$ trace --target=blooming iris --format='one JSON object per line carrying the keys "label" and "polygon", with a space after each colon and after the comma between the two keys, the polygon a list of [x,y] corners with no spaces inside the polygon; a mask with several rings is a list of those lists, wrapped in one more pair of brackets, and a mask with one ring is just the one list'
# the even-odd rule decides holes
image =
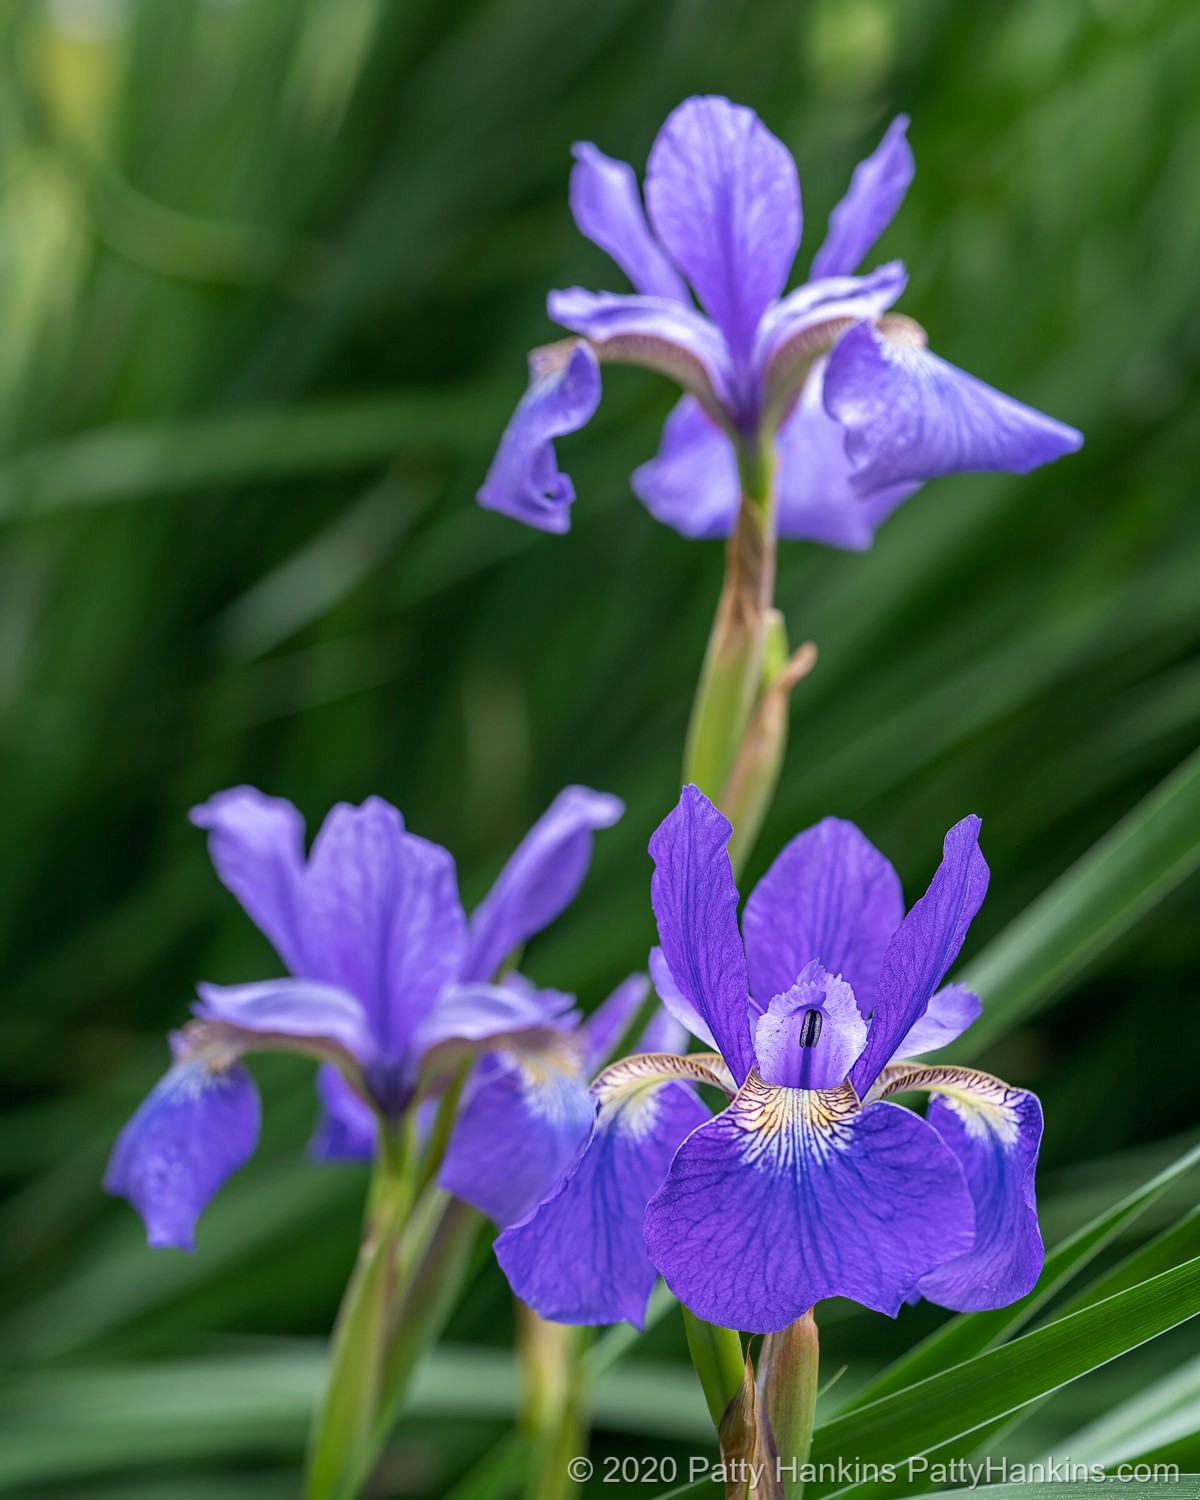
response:
{"label": "blooming iris", "polygon": [[645,213],[633,169],[589,144],[576,145],[569,201],[578,228],[611,256],[635,288],[634,295],[572,289],[549,294],[548,316],[578,337],[532,352],[529,389],[509,424],[478,497],[481,504],[549,531],[566,532],[575,488],[557,466],[552,440],[583,427],[599,405],[601,362],[631,362],[671,375],[686,393],[667,419],[658,456],[634,473],[633,489],[654,515],[686,536],[711,537],[729,534],[740,503],[739,458],[774,452],[778,534],[853,549],[869,547],[875,528],[928,478],[965,470],[1027,471],[1079,447],[1080,433],[998,392],[929,352],[918,325],[888,312],[905,288],[906,272],[897,261],[858,277],[859,266],[902,202],[914,172],[904,116],[895,119],[875,152],[859,166],[812,263],[809,282],[783,295],[802,236],[798,172],[789,151],[750,110],[716,96],[687,99],[670,114],[652,146],[645,179]]}
{"label": "blooming iris", "polygon": [[[713,1051],[678,1059],[636,1055],[604,1071],[593,1086],[599,1110],[591,1139],[551,1198],[497,1240],[497,1253],[517,1294],[546,1316],[570,1322],[640,1321],[657,1270],[685,1305],[709,1322],[759,1333],[784,1328],[823,1297],[844,1296],[891,1315],[914,1294],[959,1311],[1003,1306],[1030,1290],[1043,1262],[1033,1183],[1043,1121],[1037,1098],[972,1069],[911,1061],[959,1036],[980,1012],[979,999],[958,985],[941,986],[987,889],[988,871],[978,846],[979,819],[969,816],[947,833],[941,864],[924,896],[905,914],[899,882],[889,862],[849,823],[829,818],[789,842],[748,899],[739,934],[736,891],[726,849],[731,825],[690,785],[654,837],[652,899],[662,943],[653,963],[665,1005]],[[690,1084],[724,1089],[731,1102],[713,1118]],[[889,1101],[912,1090],[933,1095],[926,1119]]]}
{"label": "blooming iris", "polygon": [[[333,808],[305,856],[303,818],[291,803],[242,787],[219,793],[191,814],[207,832],[215,871],[274,947],[291,977],[233,986],[199,985],[194,1020],[171,1038],[173,1065],[124,1128],[112,1153],[104,1185],[140,1211],[152,1247],[192,1248],[196,1220],[219,1187],[256,1149],[260,1112],[256,1087],[240,1060],[248,1050],[288,1050],[317,1058],[322,1120],[313,1148],[320,1157],[372,1155],[380,1127],[397,1120],[445,1079],[438,1060],[487,1049],[469,1085],[460,1143],[452,1140],[443,1167],[447,1186],[503,1223],[528,1211],[563,1172],[590,1127],[593,1108],[585,1080],[637,1006],[642,992],[636,981],[625,983],[583,1028],[568,995],[538,989],[517,974],[496,978],[506,957],[549,923],[574,899],[590,862],[593,831],[612,825],[624,810],[618,799],[577,786],[564,790],[528,834],[468,921],[459,900],[454,862],[448,851],[407,831],[398,810],[378,798]],[[491,1156],[471,1143],[489,1133]],[[496,1159],[507,1152],[505,1174],[495,1174]]]}

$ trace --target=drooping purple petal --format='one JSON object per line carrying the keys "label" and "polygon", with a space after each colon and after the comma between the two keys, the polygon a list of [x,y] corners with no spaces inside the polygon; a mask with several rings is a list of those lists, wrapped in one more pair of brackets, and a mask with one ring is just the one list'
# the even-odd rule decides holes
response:
{"label": "drooping purple petal", "polygon": [[680,1083],[669,1083],[624,1102],[600,1107],[592,1135],[558,1188],[524,1221],[505,1230],[495,1243],[496,1255],[516,1295],[545,1318],[564,1323],[591,1325],[626,1321],[643,1328],[646,1305],[657,1274],[647,1258],[642,1231],[645,1204],[661,1185],[679,1143],[709,1115],[705,1105]]}
{"label": "drooping purple petal", "polygon": [[579,142],[572,147],[575,163],[570,176],[569,203],[577,228],[614,260],[640,294],[676,300],[690,305],[687,288],[650,231],[645,218],[636,177],[628,163],[608,157],[591,143]]}
{"label": "drooping purple petal", "polygon": [[842,976],[851,987],[863,1015],[871,1013],[879,970],[890,939],[905,917],[900,882],[892,866],[853,823],[829,817],[793,838],[783,849],[747,899],[742,921],[752,993],[760,1010],[776,995],[786,993],[809,961],[818,960],[829,973]]}
{"label": "drooping purple petal", "polygon": [[654,986],[666,1012],[688,1032],[714,1051],[719,1051],[718,1045],[707,1022],[694,1005],[680,990],[673,978],[661,947],[653,947],[649,956],[649,968]]}
{"label": "drooping purple petal", "polygon": [[594,831],[612,826],[625,811],[620,799],[580,786],[570,786],[560,793],[522,841],[471,918],[469,946],[461,976],[464,980],[492,980],[507,956],[556,918],[575,899],[590,864]]}
{"label": "drooping purple petal", "polygon": [[304,973],[304,919],[301,888],[305,858],[304,820],[295,807],[286,800],[268,796],[246,785],[220,792],[190,811],[191,823],[208,831],[208,851],[221,882],[234,894],[253,921],[273,945],[286,967],[294,973]]}
{"label": "drooping purple petal", "polygon": [[915,168],[912,152],[906,137],[909,120],[905,114],[893,119],[877,149],[855,168],[847,194],[832,211],[826,238],[813,260],[810,279],[852,274],[890,223],[901,204],[913,179]]}
{"label": "drooping purple petal", "polygon": [[126,1198],[143,1218],[150,1247],[193,1250],[195,1225],[201,1213],[228,1178],[249,1160],[257,1145],[260,1125],[260,1105],[254,1082],[239,1062],[182,1056],[156,1085],[121,1132],[110,1158],[104,1181],[106,1192]]}
{"label": "drooping purple petal", "polygon": [[685,536],[701,539],[728,535],[739,507],[741,490],[735,451],[730,438],[714,423],[694,397],[685,395],[675,406],[664,424],[658,454],[635,470],[631,482],[634,492],[655,518]]}
{"label": "drooping purple petal", "polygon": [[504,1226],[526,1217],[557,1186],[591,1132],[595,1109],[584,1074],[582,1047],[574,1036],[555,1036],[550,1044],[523,1046],[519,1040],[480,1059],[469,1083],[461,1114],[455,1124],[439,1176],[440,1185]]}
{"label": "drooping purple petal", "polygon": [[[580,1030],[586,1044],[589,1071],[595,1072],[611,1057],[649,994],[650,985],[645,973],[637,972],[624,979],[596,1009],[581,1022]],[[661,1048],[644,1047],[638,1050],[666,1050]]]}
{"label": "drooping purple petal", "polygon": [[851,1076],[861,1098],[924,1013],[931,998],[959,952],[968,929],[986,894],[989,870],[978,845],[980,819],[972,814],[954,826],[945,836],[942,861],[925,894],[918,900],[891,939],[883,960],[866,1049]]}
{"label": "drooping purple petal", "polygon": [[310,980],[284,978],[240,985],[226,986],[198,983],[199,1003],[193,1006],[194,1013],[203,1020],[225,1023],[269,1046],[272,1038],[285,1045],[290,1041],[346,1055],[364,1069],[370,1067],[377,1057],[377,1047],[362,1006],[353,994],[332,985]]}
{"label": "drooping purple petal", "polygon": [[578,287],[550,292],[546,311],[552,320],[587,339],[600,360],[630,363],[664,374],[698,397],[716,416],[731,401],[735,383],[728,348],[719,329],[693,307],[664,298],[593,292]]}
{"label": "drooping purple petal", "polygon": [[686,1054],[689,1034],[684,1026],[664,1008],[660,1007],[652,1015],[632,1051],[645,1054]]}
{"label": "drooping purple petal", "polygon": [[812,368],[793,409],[780,426],[776,439],[777,473],[777,533],[782,538],[806,540],[854,551],[868,550],[880,525],[921,486],[915,482],[889,486],[864,498],[854,488],[850,463],[845,448],[846,431],[825,411],[823,394],[824,358]]}
{"label": "drooping purple petal", "polygon": [[958,1312],[1005,1307],[1031,1290],[1042,1269],[1043,1249],[1036,1210],[1035,1173],[1043,1126],[1041,1106],[1035,1095],[988,1080],[991,1087],[976,1084],[971,1090],[932,1099],[927,1120],[961,1162],[975,1204],[976,1236],[973,1248],[924,1276],[917,1285],[922,1297]]}
{"label": "drooping purple petal", "polygon": [[960,984],[952,984],[936,992],[931,998],[925,1012],[914,1024],[897,1049],[896,1056],[903,1058],[917,1057],[944,1047],[962,1035],[981,1013],[982,1007],[979,997]]}
{"label": "drooping purple petal", "polygon": [[754,1025],[754,1046],[761,1076],[769,1084],[809,1090],[833,1090],[845,1082],[866,1041],[867,1027],[850,986],[814,961],[803,968],[796,982],[783,994],[776,995]]}
{"label": "drooping purple petal", "polygon": [[369,1160],[374,1158],[378,1137],[378,1120],[374,1113],[350,1087],[335,1067],[325,1064],[318,1069],[317,1084],[320,1112],[317,1127],[309,1146],[310,1154],[318,1161]]}
{"label": "drooping purple petal", "polygon": [[753,111],[719,96],[690,98],[673,111],[660,130],[649,156],[645,188],[648,213],[658,238],[723,332],[739,360],[748,357],[760,315],[785,285],[800,242],[801,224],[800,188],[795,164],[787,148],[764,126]]}
{"label": "drooping purple petal", "polygon": [[381,1051],[395,1056],[404,1050],[414,1028],[429,1011],[443,987],[459,975],[466,949],[466,921],[460,905],[453,859],[445,849],[404,831],[397,811],[376,797],[356,808],[341,803],[329,814],[314,842],[306,877],[308,955],[311,975],[350,992],[360,1000]]}
{"label": "drooping purple petal", "polygon": [[469,983],[448,985],[440,994],[434,1006],[417,1026],[412,1038],[412,1050],[418,1058],[442,1043],[458,1041],[470,1044],[539,1029],[569,1029],[578,1017],[572,1012],[573,997],[556,991],[536,989],[520,975],[507,976],[502,984]]}
{"label": "drooping purple petal", "polygon": [[704,1020],[739,1086],[754,1064],[749,1021],[749,996],[744,955],[737,923],[738,896],[727,851],[732,826],[695,785],[690,784],[682,789],[679,803],[658,828],[648,846],[655,865],[650,891],[663,953],[677,989]]}
{"label": "drooping purple petal", "polygon": [[880,488],[956,472],[976,470],[1027,471],[1077,450],[1083,441],[1079,432],[1005,395],[913,343],[888,340],[866,324],[847,331],[831,354],[824,384],[826,409],[847,430],[847,448],[857,489],[864,495]]}
{"label": "drooping purple petal", "polygon": [[582,342],[568,350],[535,350],[529,359],[530,383],[504,433],[477,498],[480,506],[505,513],[538,529],[563,534],[570,528],[569,508],[576,496],[570,477],[558,469],[553,440],[581,429],[590,419],[599,405],[601,390],[599,368],[594,353]]}
{"label": "drooping purple petal", "polygon": [[677,1152],[664,1185],[648,1205],[644,1227],[649,1256],[677,1297],[703,1320],[755,1333],[782,1329],[822,1298],[841,1295],[893,1316],[920,1276],[973,1244],[973,1205],[957,1160],[929,1124],[898,1106],[877,1103],[860,1111],[848,1088],[831,1094],[773,1087],[753,1074],[729,1108],[689,1136]]}

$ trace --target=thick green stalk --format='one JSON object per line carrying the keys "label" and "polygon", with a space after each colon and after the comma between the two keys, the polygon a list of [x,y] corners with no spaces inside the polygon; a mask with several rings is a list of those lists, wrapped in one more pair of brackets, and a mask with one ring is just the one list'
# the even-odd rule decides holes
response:
{"label": "thick green stalk", "polygon": [[726,1411],[741,1387],[745,1371],[745,1359],[739,1334],[735,1331],[704,1322],[684,1307],[682,1311],[690,1354],[702,1387],[714,1426],[719,1430]]}
{"label": "thick green stalk", "polygon": [[569,1469],[570,1460],[586,1450],[587,1432],[585,1405],[586,1357],[590,1342],[590,1330],[545,1321],[524,1304],[517,1302],[517,1349],[522,1381],[522,1427],[528,1440],[526,1481],[523,1493],[527,1500],[563,1500],[578,1489]]}
{"label": "thick green stalk", "polygon": [[403,1227],[411,1207],[416,1166],[413,1129],[409,1121],[396,1130],[381,1129],[381,1146],[372,1180],[364,1239],[334,1327],[327,1385],[312,1428],[304,1490],[305,1500],[350,1500],[368,1471],[377,1451],[377,1420],[383,1388],[388,1339],[398,1282],[397,1262]]}
{"label": "thick green stalk", "polygon": [[803,1470],[809,1459],[814,1425],[819,1371],[819,1341],[814,1317],[811,1309],[788,1327],[765,1337],[759,1364],[759,1387],[778,1452],[778,1471],[785,1500],[800,1500],[804,1487]]}
{"label": "thick green stalk", "polygon": [[695,698],[685,752],[685,781],[694,782],[710,799],[718,800],[762,686],[767,621],[774,590],[775,556],[773,464],[769,451],[744,451],[740,463],[743,494],[737,520],[727,543],[725,576]]}

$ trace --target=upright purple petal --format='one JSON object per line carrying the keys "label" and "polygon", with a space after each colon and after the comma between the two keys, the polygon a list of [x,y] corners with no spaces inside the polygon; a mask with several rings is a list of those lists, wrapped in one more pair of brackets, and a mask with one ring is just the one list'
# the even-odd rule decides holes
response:
{"label": "upright purple petal", "polygon": [[961,471],[986,470],[1025,472],[1077,450],[1083,441],[1079,432],[1007,396],[944,361],[917,344],[888,340],[865,323],[848,331],[831,354],[824,385],[826,410],[847,430],[847,449],[858,490],[864,495],[885,487]]}
{"label": "upright purple petal", "polygon": [[460,973],[466,949],[466,921],[460,905],[453,859],[445,849],[404,831],[397,811],[376,797],[356,808],[341,804],[330,813],[313,843],[306,880],[310,975],[348,991],[360,1000],[381,1051],[394,1056],[404,1051],[415,1026],[429,1013],[441,989]]}
{"label": "upright purple petal", "polygon": [[497,1257],[516,1295],[546,1319],[571,1324],[593,1325],[628,1321],[641,1329],[656,1273],[647,1256],[641,1227],[646,1203],[661,1185],[680,1142],[709,1116],[706,1107],[689,1089],[678,1083],[670,1083],[621,1102],[600,1106],[593,1133],[561,1184],[528,1218],[501,1233],[495,1244]]}
{"label": "upright purple petal", "polygon": [[646,221],[635,173],[627,163],[608,157],[589,142],[579,142],[572,147],[575,163],[570,176],[569,203],[578,229],[616,262],[639,293],[689,303],[687,288],[650,231]]}
{"label": "upright purple petal", "polygon": [[719,96],[691,98],[676,108],[661,128],[649,156],[645,191],[650,220],[659,239],[726,336],[737,357],[744,360],[751,350],[759,317],[785,286],[801,239],[800,189],[795,164],[787,148],[767,130],[753,111]]}
{"label": "upright purple petal", "polygon": [[220,792],[190,811],[191,823],[208,831],[208,851],[221,882],[234,894],[253,921],[273,945],[284,965],[294,973],[304,973],[304,922],[301,889],[305,856],[303,817],[287,800],[268,796],[247,785]]}
{"label": "upright purple petal", "polygon": [[972,814],[954,826],[945,837],[942,861],[927,891],[915,904],[891,939],[882,965],[866,1049],[852,1073],[852,1082],[862,1098],[883,1067],[888,1063],[921,1016],[961,948],[968,929],[986,894],[989,870],[978,845],[980,819]]}
{"label": "upright purple petal", "polygon": [[677,807],[657,829],[648,846],[655,865],[650,891],[663,953],[677,989],[704,1020],[739,1086],[754,1064],[749,1019],[749,995],[744,954],[737,923],[738,896],[727,851],[732,826],[696,786],[684,786]]}
{"label": "upright purple petal", "polygon": [[810,279],[852,274],[890,223],[901,204],[913,179],[915,168],[912,152],[906,137],[909,120],[905,114],[893,119],[877,149],[856,167],[847,193],[831,212],[827,235],[812,264]]}
{"label": "upright purple petal", "polygon": [[824,359],[811,370],[795,405],[776,435],[777,477],[777,534],[783,538],[805,540],[854,551],[868,550],[880,525],[921,486],[915,482],[893,485],[862,498],[854,488],[844,429],[825,410],[823,394]]}
{"label": "upright purple petal", "polygon": [[463,980],[490,980],[496,973],[507,956],[554,920],[575,899],[590,864],[594,831],[612,826],[625,811],[619,798],[573,785],[563,790],[524,838],[475,912],[470,921],[470,944],[462,972]]}
{"label": "upright purple petal", "polygon": [[591,1132],[595,1107],[585,1077],[579,1037],[559,1035],[538,1044],[523,1044],[520,1038],[480,1059],[469,1083],[461,1114],[455,1124],[439,1176],[440,1185],[504,1226],[526,1217],[557,1186]]}
{"label": "upright purple petal", "polygon": [[782,1329],[823,1298],[842,1295],[893,1317],[920,1277],[973,1244],[973,1206],[957,1161],[929,1124],[898,1106],[876,1103],[860,1111],[849,1088],[830,1093],[773,1087],[753,1074],[729,1108],[689,1136],[675,1156],[665,1183],[648,1205],[644,1224],[648,1254],[677,1297],[699,1317],[722,1326],[763,1333]]}
{"label": "upright purple petal", "polygon": [[657,455],[634,471],[631,482],[634,492],[655,518],[686,537],[709,538],[728,536],[739,508],[741,489],[735,450],[729,437],[713,422],[693,396],[684,395],[666,419]]}
{"label": "upright purple petal", "polygon": [[960,1312],[1003,1307],[1025,1295],[1035,1284],[1043,1264],[1043,1247],[1036,1210],[1035,1173],[1043,1126],[1042,1111],[1037,1097],[970,1070],[947,1069],[931,1070],[948,1075],[929,1105],[928,1121],[961,1163],[975,1206],[976,1235],[973,1247],[924,1276],[917,1285],[922,1297]]}
{"label": "upright purple petal", "polygon": [[693,307],[666,298],[593,292],[578,287],[550,292],[546,311],[553,321],[587,339],[597,357],[604,361],[633,364],[666,375],[699,398],[717,417],[732,400],[736,382],[728,348],[720,330]]}
{"label": "upright purple petal", "polygon": [[507,514],[538,529],[564,534],[570,527],[569,508],[576,496],[571,479],[558,469],[552,439],[577,431],[589,421],[600,402],[601,386],[598,362],[586,344],[577,343],[569,350],[536,350],[529,358],[530,383],[504,433],[477,499],[481,506]]}
{"label": "upright purple petal", "polygon": [[689,1033],[714,1051],[720,1050],[707,1022],[694,1005],[680,990],[671,973],[662,949],[654,946],[649,955],[649,967],[652,980],[665,1011]]}
{"label": "upright purple petal", "polygon": [[377,1146],[379,1125],[376,1115],[350,1087],[335,1067],[325,1064],[317,1070],[317,1090],[320,1107],[318,1123],[309,1147],[311,1155],[318,1161],[373,1160]]}
{"label": "upright purple petal", "polygon": [[793,838],[783,849],[747,899],[742,921],[752,994],[760,1010],[775,996],[788,991],[808,962],[818,960],[830,974],[840,975],[851,986],[862,1014],[868,1015],[873,1005],[880,966],[892,936],[905,917],[900,882],[892,866],[853,823],[829,817]]}
{"label": "upright purple petal", "polygon": [[269,1046],[273,1040],[283,1044],[293,1042],[343,1054],[365,1069],[377,1059],[377,1047],[361,1003],[353,995],[334,986],[315,981],[287,978],[226,987],[204,983],[197,984],[198,1003],[192,1009],[202,1020],[222,1022]]}
{"label": "upright purple petal", "polygon": [[114,1147],[104,1179],[106,1192],[126,1198],[143,1218],[150,1248],[194,1249],[194,1228],[201,1213],[228,1178],[249,1160],[257,1145],[260,1125],[260,1107],[256,1087],[246,1070],[236,1061],[181,1057],[156,1085],[121,1132]]}
{"label": "upright purple petal", "polygon": [[982,1012],[980,998],[961,984],[952,984],[941,989],[932,996],[925,1012],[913,1025],[896,1050],[896,1056],[903,1058],[918,1057],[946,1046],[963,1034]]}

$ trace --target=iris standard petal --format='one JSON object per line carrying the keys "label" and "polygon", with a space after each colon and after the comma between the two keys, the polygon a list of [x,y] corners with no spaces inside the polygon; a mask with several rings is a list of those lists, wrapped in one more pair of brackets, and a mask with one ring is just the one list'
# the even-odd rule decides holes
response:
{"label": "iris standard petal", "polygon": [[301,890],[305,857],[303,817],[290,802],[263,794],[251,786],[241,786],[220,792],[190,811],[191,823],[208,831],[208,851],[221,882],[234,894],[253,921],[272,944],[285,966],[294,973],[304,973],[304,921]]}
{"label": "iris standard petal", "polygon": [[840,975],[851,986],[863,1016],[871,1013],[879,969],[891,938],[905,916],[900,882],[893,867],[854,824],[831,816],[793,838],[782,850],[747,899],[742,921],[751,991],[760,1009],[792,986],[807,963],[817,959],[830,973]]}
{"label": "iris standard petal", "polygon": [[629,363],[663,374],[696,396],[716,420],[722,420],[726,406],[732,402],[735,383],[728,347],[719,329],[694,308],[665,298],[592,292],[578,287],[550,292],[547,303],[549,318],[587,339],[594,355],[603,362]]}
{"label": "iris standard petal", "polygon": [[988,470],[1024,472],[1078,450],[1083,440],[1079,432],[1007,396],[911,342],[886,339],[870,326],[862,325],[848,331],[831,354],[825,378],[825,408],[847,430],[847,449],[859,493],[866,494],[884,487],[961,471]]}
{"label": "iris standard petal", "polygon": [[749,356],[760,315],[785,287],[801,238],[800,183],[792,155],[751,110],[716,96],[689,98],[672,112],[659,132],[649,156],[645,189],[648,214],[658,238],[723,332],[739,361]]}
{"label": "iris standard petal", "polygon": [[777,534],[783,538],[814,541],[829,546],[858,551],[869,549],[879,526],[907,499],[921,487],[918,482],[893,485],[863,498],[853,486],[851,465],[845,449],[846,432],[825,410],[823,394],[824,358],[813,367],[790,414],[783,421],[776,436],[777,478]]}
{"label": "iris standard petal", "polygon": [[925,1012],[931,998],[959,952],[968,929],[986,894],[990,872],[978,846],[980,819],[972,814],[954,826],[945,836],[942,861],[926,892],[915,904],[893,936],[883,960],[866,1049],[850,1077],[861,1098]]}
{"label": "iris standard petal", "polygon": [[443,986],[459,975],[466,950],[466,921],[459,901],[454,862],[447,850],[405,831],[397,811],[374,797],[357,808],[342,803],[329,814],[314,842],[306,878],[307,938],[310,975],[353,993],[360,1000],[381,1052],[395,1057],[404,1051],[415,1025],[429,1012]]}
{"label": "iris standard petal", "polygon": [[576,496],[572,480],[558,468],[552,439],[577,431],[589,421],[600,402],[601,386],[598,362],[586,344],[576,343],[568,347],[534,351],[529,360],[530,383],[504,433],[477,499],[481,506],[504,513],[541,530],[564,534],[570,527],[569,508]]}
{"label": "iris standard petal", "polygon": [[694,397],[686,395],[675,405],[664,425],[657,455],[634,471],[631,483],[634,492],[655,518],[685,536],[701,539],[727,536],[739,509],[741,489],[736,454],[730,438],[714,423]]}
{"label": "iris standard petal", "polygon": [[615,260],[639,293],[676,300],[690,306],[687,288],[653,236],[646,221],[636,177],[628,163],[608,157],[591,143],[579,142],[572,147],[575,163],[570,176],[569,203],[578,230]]}
{"label": "iris standard petal", "polygon": [[809,279],[852,274],[890,223],[903,201],[914,175],[914,160],[906,135],[910,118],[901,114],[892,121],[875,151],[855,168],[847,194],[832,210],[825,240],[813,260]]}
{"label": "iris standard petal", "polygon": [[1043,1249],[1036,1210],[1035,1175],[1043,1125],[1041,1105],[1034,1094],[1012,1088],[990,1075],[960,1066],[893,1065],[882,1075],[875,1092],[882,1095],[917,1090],[932,1093],[928,1121],[962,1165],[975,1207],[976,1234],[972,1247],[921,1278],[917,1290],[930,1301],[961,1312],[1004,1307],[1031,1291],[1042,1269]]}
{"label": "iris standard petal", "polygon": [[353,1160],[370,1160],[374,1157],[378,1135],[378,1122],[374,1113],[350,1087],[335,1067],[327,1064],[318,1068],[317,1089],[320,1106],[318,1123],[309,1147],[312,1156],[319,1161]]}
{"label": "iris standard petal", "polygon": [[[591,1136],[557,1189],[525,1220],[504,1231],[495,1244],[498,1259],[516,1295],[544,1317],[559,1322],[590,1325],[626,1321],[643,1328],[646,1304],[657,1276],[646,1255],[642,1229],[645,1205],[662,1183],[679,1143],[709,1116],[705,1105],[679,1082],[655,1082],[634,1090],[610,1089],[598,1079],[597,1113]],[[644,1060],[628,1059],[634,1067]]]}
{"label": "iris standard petal", "polygon": [[651,950],[649,957],[649,969],[656,991],[667,1013],[684,1027],[686,1031],[714,1050],[720,1050],[707,1022],[694,1005],[680,990],[672,976],[663,951],[659,946]]}
{"label": "iris standard petal", "polygon": [[491,980],[511,953],[555,919],[576,897],[590,864],[594,831],[612,826],[625,811],[620,799],[580,786],[570,786],[563,791],[528,832],[471,918],[469,947],[461,975],[464,980]]}
{"label": "iris standard petal", "polygon": [[918,1057],[946,1046],[965,1032],[981,1013],[982,1007],[979,997],[962,985],[955,984],[944,987],[933,995],[924,1014],[917,1020],[896,1050],[896,1056],[903,1058]]}
{"label": "iris standard petal", "polygon": [[739,1086],[754,1064],[749,1019],[749,995],[744,954],[737,923],[738,896],[727,851],[732,826],[696,786],[683,787],[678,805],[653,834],[649,847],[655,866],[650,890],[663,954],[677,989],[703,1019]]}
{"label": "iris standard petal", "polygon": [[921,1275],[972,1246],[974,1209],[959,1163],[929,1124],[898,1106],[878,1103],[860,1110],[850,1087],[824,1092],[770,1087],[754,1072],[729,1108],[689,1136],[676,1154],[666,1181],[647,1207],[645,1226],[648,1255],[676,1296],[703,1320],[751,1332],[771,1332],[785,1327],[822,1298],[842,1295],[893,1317]]}
{"label": "iris standard petal", "polygon": [[260,1100],[252,1078],[236,1060],[181,1056],[157,1084],[122,1131],[114,1147],[104,1180],[106,1192],[126,1198],[143,1218],[150,1247],[193,1250],[195,1225],[201,1213],[227,1179],[251,1157],[257,1145],[260,1125]]}
{"label": "iris standard petal", "polygon": [[223,986],[203,983],[196,985],[199,1002],[192,1009],[203,1021],[220,1022],[246,1035],[249,1045],[257,1039],[264,1048],[275,1046],[317,1054],[342,1055],[365,1070],[377,1059],[377,1048],[363,1007],[352,993],[318,981],[285,978],[241,985]]}
{"label": "iris standard petal", "polygon": [[479,1209],[500,1226],[511,1224],[527,1216],[559,1183],[591,1131],[595,1106],[585,1078],[582,1038],[560,1034],[537,1046],[517,1039],[480,1059],[469,1082],[462,1110],[454,1126],[439,1177],[441,1187]]}

